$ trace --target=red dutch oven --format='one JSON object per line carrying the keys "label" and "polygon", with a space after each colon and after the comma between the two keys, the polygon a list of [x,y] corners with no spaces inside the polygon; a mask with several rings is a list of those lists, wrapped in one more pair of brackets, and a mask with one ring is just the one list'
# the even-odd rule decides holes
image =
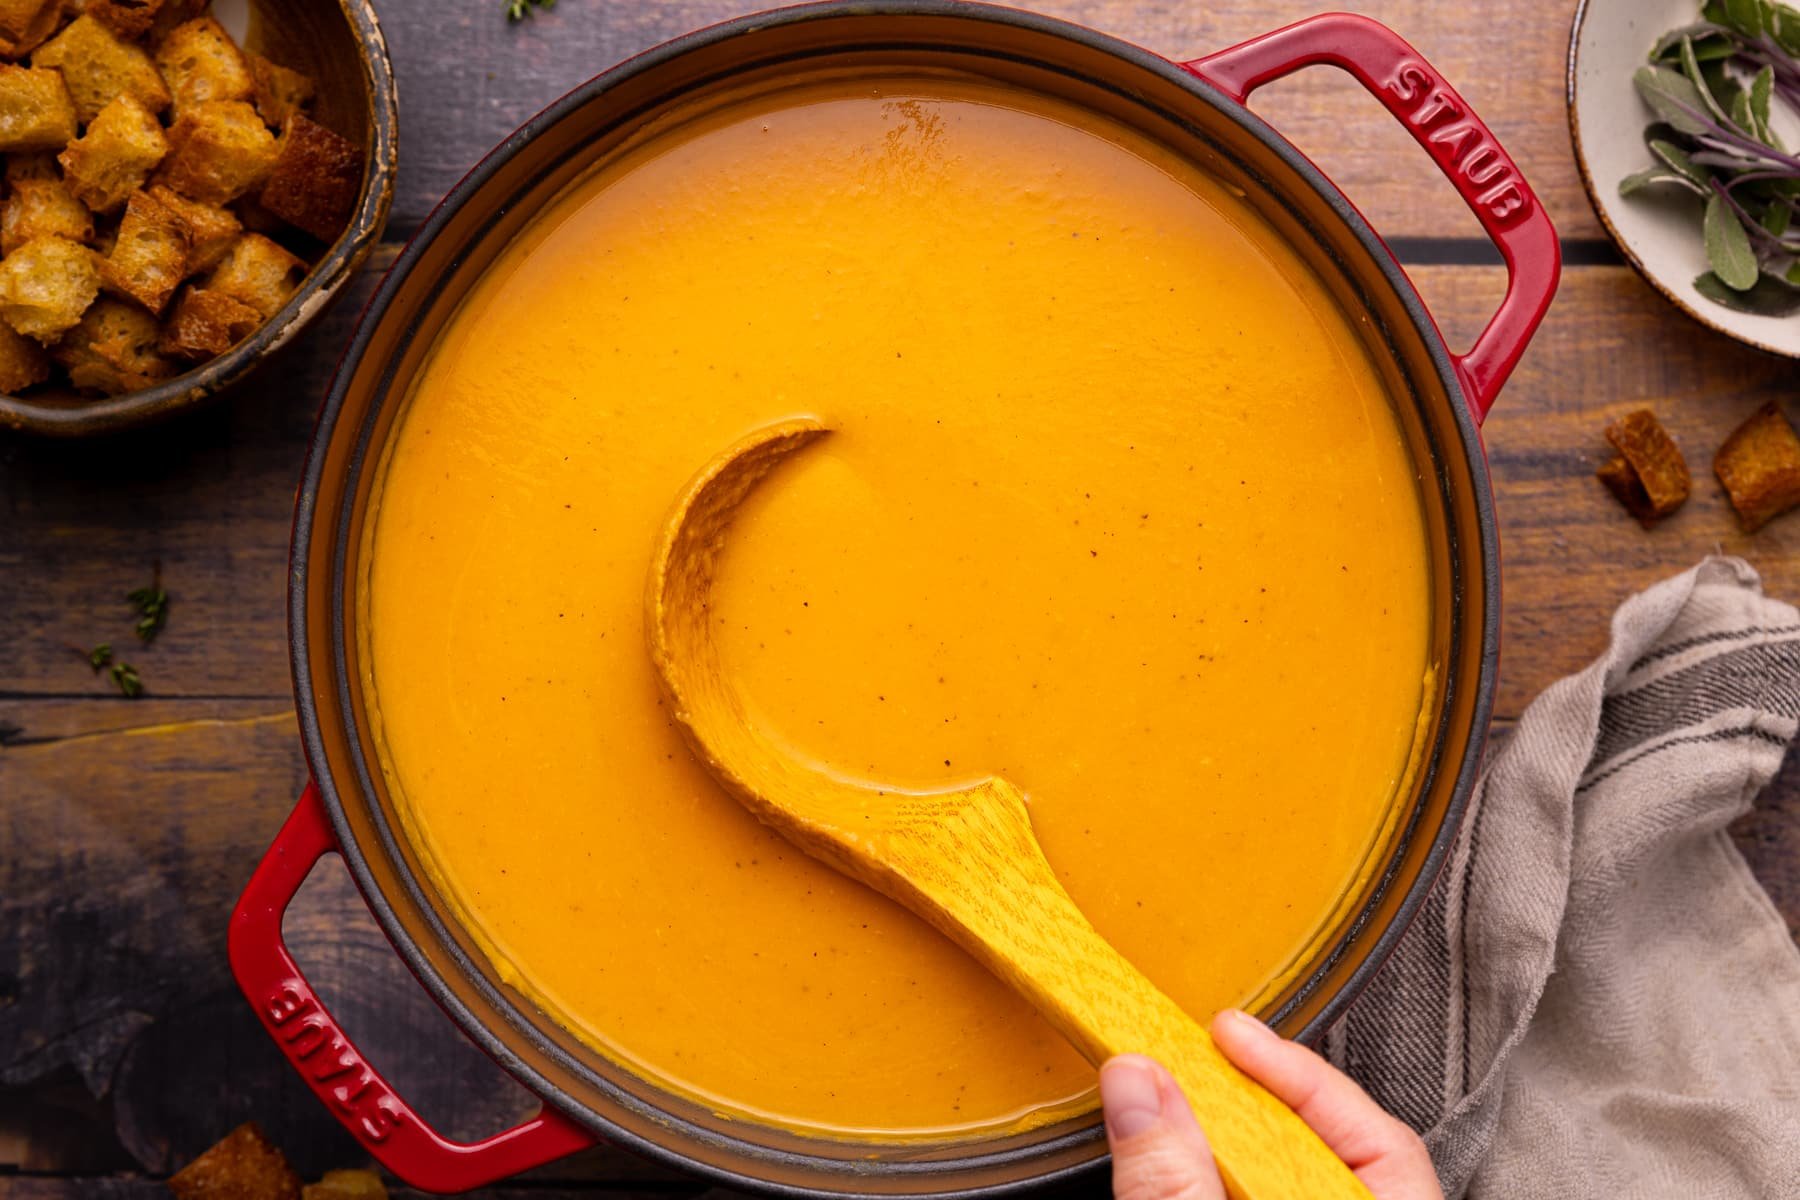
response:
{"label": "red dutch oven", "polygon": [[[548,1019],[502,980],[452,919],[401,835],[368,740],[353,622],[360,546],[374,463],[436,334],[472,281],[554,193],[660,114],[719,88],[868,66],[941,65],[1074,102],[1148,133],[1242,190],[1364,326],[1414,455],[1431,547],[1437,699],[1409,809],[1385,862],[1318,956],[1263,1015],[1290,1037],[1316,1038],[1379,967],[1436,878],[1474,784],[1497,671],[1499,590],[1497,537],[1479,425],[1551,302],[1560,267],[1559,245],[1549,218],[1510,158],[1457,94],[1405,41],[1370,19],[1322,15],[1193,62],[1176,63],[1084,28],[1017,11],[933,0],[807,5],[744,18],[667,43],[602,74],[540,114],[493,151],[427,220],[371,301],[324,404],[298,496],[290,569],[291,649],[300,722],[313,780],[250,881],[232,918],[232,970],[274,1042],[368,1152],[403,1180],[434,1191],[464,1190],[537,1166],[604,1139],[729,1184],[796,1196],[994,1194],[1068,1177],[1103,1163],[1106,1146],[1096,1117],[983,1141],[895,1146],[822,1140],[718,1117],[607,1060]],[[316,861],[338,852],[399,955],[461,1028],[545,1103],[537,1118],[475,1144],[456,1143],[431,1130],[357,1051],[299,972],[281,940],[281,915]],[[1510,280],[1499,310],[1465,356],[1451,354],[1402,269],[1353,206],[1310,162],[1244,106],[1254,88],[1303,67],[1323,64],[1346,70],[1403,123],[1456,188],[1504,256]]]}

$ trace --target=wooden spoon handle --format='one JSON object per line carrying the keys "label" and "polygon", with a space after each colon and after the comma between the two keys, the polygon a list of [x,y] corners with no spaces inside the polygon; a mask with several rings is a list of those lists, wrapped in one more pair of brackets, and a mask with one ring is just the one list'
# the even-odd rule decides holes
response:
{"label": "wooden spoon handle", "polygon": [[931,822],[889,833],[875,856],[904,867],[899,875],[887,874],[876,885],[922,914],[1033,1003],[1051,1024],[1096,1065],[1116,1053],[1141,1053],[1160,1061],[1173,1073],[1205,1131],[1231,1194],[1241,1200],[1330,1200],[1371,1195],[1351,1171],[1292,1110],[1226,1060],[1205,1030],[1110,945],[1091,925],[1060,884],[1029,827],[1022,795],[1003,780],[989,780],[976,791],[989,793],[948,820],[940,812]]}

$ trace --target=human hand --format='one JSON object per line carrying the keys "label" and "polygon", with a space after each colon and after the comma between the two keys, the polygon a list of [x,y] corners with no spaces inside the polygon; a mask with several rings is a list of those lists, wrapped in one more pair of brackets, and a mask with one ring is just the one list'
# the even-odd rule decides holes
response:
{"label": "human hand", "polygon": [[[1408,1126],[1385,1112],[1353,1081],[1309,1049],[1282,1038],[1249,1014],[1229,1009],[1215,1016],[1210,1032],[1224,1056],[1294,1110],[1351,1169],[1378,1200],[1442,1200],[1442,1192],[1423,1142]],[[1115,1056],[1102,1067],[1100,1081],[1107,1134],[1112,1151],[1114,1200],[1224,1200],[1226,1194],[1205,1136],[1173,1078],[1161,1065],[1141,1055]]]}

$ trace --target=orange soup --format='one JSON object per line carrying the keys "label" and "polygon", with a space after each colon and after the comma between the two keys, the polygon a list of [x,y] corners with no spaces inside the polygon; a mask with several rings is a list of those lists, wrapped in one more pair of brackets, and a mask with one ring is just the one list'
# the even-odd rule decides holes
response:
{"label": "orange soup", "polygon": [[438,339],[382,461],[359,604],[366,692],[386,783],[434,883],[506,979],[576,1035],[647,1077],[729,1115],[837,1137],[956,1137],[1016,1128],[1091,1108],[1093,1069],[975,963],[905,911],[803,856],[751,818],[693,762],[661,708],[642,633],[646,565],[661,518],[698,467],[752,429],[788,415],[816,413],[837,431],[757,491],[736,526],[718,584],[723,656],[758,720],[796,754],[858,777],[926,788],[998,774],[1024,787],[1047,858],[1098,929],[1195,1016],[1269,999],[1331,932],[1387,845],[1403,801],[1428,670],[1429,568],[1416,471],[1378,370],[1325,286],[1240,195],[1156,142],[1055,102],[972,80],[900,75],[785,90],[689,121],[600,166],[551,203],[484,274]]}

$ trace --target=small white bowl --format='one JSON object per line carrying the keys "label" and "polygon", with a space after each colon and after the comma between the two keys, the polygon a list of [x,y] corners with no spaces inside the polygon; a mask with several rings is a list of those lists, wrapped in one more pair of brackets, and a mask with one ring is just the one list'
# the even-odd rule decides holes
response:
{"label": "small white bowl", "polygon": [[[1626,176],[1654,164],[1642,133],[1654,117],[1636,93],[1631,79],[1663,32],[1700,20],[1698,0],[1581,0],[1575,13],[1568,57],[1567,96],[1570,129],[1577,165],[1596,214],[1624,255],[1648,282],[1696,320],[1735,339],[1779,355],[1800,359],[1800,313],[1779,318],[1738,312],[1704,298],[1692,282],[1709,269],[1700,230],[1698,199],[1677,195],[1619,196],[1618,185]],[[1800,140],[1795,124],[1783,121],[1777,104],[1776,129],[1791,145]]]}

